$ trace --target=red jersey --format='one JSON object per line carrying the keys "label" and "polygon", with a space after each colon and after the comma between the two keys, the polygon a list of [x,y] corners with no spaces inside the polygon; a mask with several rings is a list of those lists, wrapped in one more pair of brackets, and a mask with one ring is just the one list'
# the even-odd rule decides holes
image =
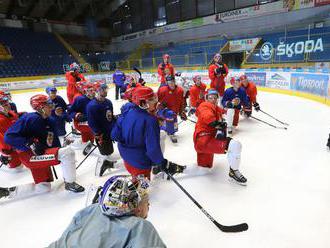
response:
{"label": "red jersey", "polygon": [[226,71],[226,74],[222,75],[216,75],[215,73],[215,69],[220,67],[216,64],[211,64],[208,69],[210,81],[211,79],[210,87],[216,89],[219,93],[220,96],[223,96],[225,88],[225,78],[228,74],[228,68],[226,64],[223,64]]}
{"label": "red jersey", "polygon": [[165,69],[162,69],[162,67],[164,63],[160,63],[158,67],[158,71],[159,79],[161,83],[165,83],[166,81],[165,79],[167,75],[172,75],[173,77],[175,76],[175,72],[174,67],[171,63],[166,63],[165,65]]}
{"label": "red jersey", "polygon": [[196,124],[195,127],[194,138],[196,138],[199,133],[204,132],[212,135],[212,136],[216,134],[216,129],[213,127],[209,126],[209,124],[215,121],[223,119],[222,118],[222,114],[224,114],[225,110],[216,105],[213,104],[209,102],[205,101],[200,104],[196,111],[196,115],[198,119]]}
{"label": "red jersey", "polygon": [[205,101],[204,96],[205,98],[206,88],[206,84],[205,84],[201,82],[200,86],[197,86],[196,84],[191,87],[189,91],[190,99],[190,105],[195,108],[197,108],[201,103]]}
{"label": "red jersey", "polygon": [[257,90],[256,85],[252,82],[248,82],[247,86],[245,88],[243,84],[242,83],[242,87],[246,90],[246,94],[247,94],[249,98],[251,103],[256,103]]}
{"label": "red jersey", "polygon": [[67,97],[70,105],[71,104],[73,103],[73,99],[75,95],[75,94],[79,93],[79,92],[76,86],[77,78],[81,78],[77,80],[79,81],[83,81],[87,81],[86,80],[82,74],[78,73],[77,76],[73,76],[72,72],[70,70],[68,73],[67,71],[65,76],[68,82],[67,85]]}
{"label": "red jersey", "polygon": [[18,115],[13,111],[9,111],[8,116],[7,116],[2,113],[0,113],[0,150],[10,150],[11,148],[12,147],[4,142],[4,137],[5,133],[12,124],[18,119]]}
{"label": "red jersey", "polygon": [[162,104],[166,105],[166,106],[177,114],[179,114],[183,111],[184,105],[184,91],[181,86],[176,86],[174,90],[171,90],[168,86],[164,86],[159,88],[158,93],[158,101]]}

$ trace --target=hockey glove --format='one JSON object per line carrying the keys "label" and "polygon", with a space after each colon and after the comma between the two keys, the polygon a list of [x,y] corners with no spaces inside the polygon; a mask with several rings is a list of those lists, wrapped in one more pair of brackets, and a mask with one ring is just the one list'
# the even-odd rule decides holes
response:
{"label": "hockey glove", "polygon": [[39,141],[36,141],[32,142],[32,143],[28,145],[34,155],[39,156],[44,154],[46,149],[45,145],[41,144]]}
{"label": "hockey glove", "polygon": [[188,120],[187,119],[187,116],[185,112],[184,111],[180,113],[180,118],[184,121]]}
{"label": "hockey glove", "polygon": [[260,106],[256,101],[253,105],[254,109],[257,111],[259,111],[260,110]]}
{"label": "hockey glove", "polygon": [[164,63],[162,63],[160,68],[161,70],[165,70],[166,64]]}
{"label": "hockey glove", "polygon": [[177,72],[176,74],[175,72],[175,76],[180,77],[181,76],[181,72]]}
{"label": "hockey glove", "polygon": [[5,165],[9,164],[9,163],[11,159],[11,157],[9,156],[0,155],[0,163]]}
{"label": "hockey glove", "polygon": [[139,81],[138,81],[143,87],[146,83],[143,78],[139,78]]}
{"label": "hockey glove", "polygon": [[99,146],[102,146],[103,142],[103,134],[96,134],[95,137],[96,144]]}
{"label": "hockey glove", "polygon": [[75,115],[75,119],[79,122],[83,122],[87,121],[87,118],[84,116],[85,115],[79,112]]}
{"label": "hockey glove", "polygon": [[168,161],[169,160],[164,159],[161,165],[161,167],[162,171],[163,171],[171,175],[173,175],[177,173],[182,173],[186,167],[187,166],[181,166],[172,162]]}
{"label": "hockey glove", "polygon": [[10,155],[13,151],[13,149],[2,149],[1,152],[6,155]]}
{"label": "hockey glove", "polygon": [[196,108],[191,108],[188,113],[188,116],[194,115],[196,112]]}
{"label": "hockey glove", "polygon": [[234,108],[234,104],[230,101],[227,101],[226,104],[226,108]]}
{"label": "hockey glove", "polygon": [[209,122],[209,126],[219,130],[223,130],[223,129],[227,128],[227,123],[225,121],[221,120],[222,121],[214,121],[210,123]]}
{"label": "hockey glove", "polygon": [[227,138],[226,131],[226,129],[222,130],[222,129],[218,130],[217,131],[215,137],[217,140],[223,140]]}
{"label": "hockey glove", "polygon": [[252,113],[252,109],[250,108],[244,108],[243,111],[245,116],[249,118],[250,117]]}

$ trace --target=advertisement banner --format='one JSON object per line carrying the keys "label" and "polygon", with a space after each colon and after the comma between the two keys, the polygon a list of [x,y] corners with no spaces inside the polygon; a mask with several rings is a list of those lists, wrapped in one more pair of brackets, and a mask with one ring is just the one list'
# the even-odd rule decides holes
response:
{"label": "advertisement banner", "polygon": [[322,96],[326,96],[327,95],[328,87],[329,76],[324,74],[306,74],[294,73],[292,74],[291,75],[291,89],[305,92]]}
{"label": "advertisement banner", "polygon": [[330,4],[330,0],[315,0],[315,6],[320,6]]}
{"label": "advertisement banner", "polygon": [[249,51],[253,49],[257,44],[259,40],[259,38],[253,38],[249,39],[233,40],[229,41],[229,51],[235,52],[242,51]]}
{"label": "advertisement banner", "polygon": [[266,72],[246,72],[245,75],[247,76],[248,80],[253,82],[258,86],[265,86],[266,82]]}
{"label": "advertisement banner", "polygon": [[[314,0],[295,0],[294,3],[294,5],[292,5],[294,11],[295,10],[297,10],[307,8],[314,7]],[[288,10],[292,10],[293,9],[290,9]]]}
{"label": "advertisement banner", "polygon": [[266,83],[266,87],[281,89],[290,89],[290,77],[291,73],[287,72],[269,72],[268,74],[267,72]]}

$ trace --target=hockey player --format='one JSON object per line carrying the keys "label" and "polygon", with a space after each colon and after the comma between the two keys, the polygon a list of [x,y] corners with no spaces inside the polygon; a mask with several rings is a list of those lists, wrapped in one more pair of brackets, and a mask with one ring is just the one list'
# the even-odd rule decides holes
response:
{"label": "hockey player", "polygon": [[137,77],[135,76],[137,75],[128,75],[126,78],[126,79],[128,82],[127,87],[126,85],[126,90],[130,90],[129,89],[138,87],[142,86],[138,81]]}
{"label": "hockey player", "polygon": [[220,102],[224,93],[225,87],[225,77],[226,77],[228,73],[228,69],[227,65],[222,62],[222,56],[218,53],[216,54],[215,54],[213,59],[209,67],[208,74],[209,72],[209,77],[211,81],[210,87],[216,89],[218,92],[220,96]]}
{"label": "hockey player", "polygon": [[158,69],[158,73],[160,82],[160,86],[162,86],[166,85],[166,77],[170,75],[174,78],[175,76],[175,72],[174,67],[170,62],[170,57],[168,54],[164,54],[163,57],[163,62],[159,64]]}
{"label": "hockey player", "polygon": [[67,97],[70,105],[71,104],[72,104],[74,99],[73,98],[77,91],[76,84],[77,82],[82,81],[86,81],[86,80],[83,75],[79,72],[80,70],[80,66],[76,63],[75,62],[70,65],[70,71],[66,72],[66,74],[65,76],[68,82],[67,85]]}
{"label": "hockey player", "polygon": [[101,157],[98,158],[96,166],[96,176],[102,176],[107,169],[114,168],[114,161],[109,157],[114,151],[112,142],[111,137],[111,132],[114,121],[113,107],[112,103],[107,97],[108,86],[104,83],[95,82],[94,86],[96,94],[95,98],[88,103],[86,110],[89,127],[91,128],[94,134],[95,138]]}
{"label": "hockey player", "polygon": [[18,113],[16,104],[12,101],[12,97],[10,91],[8,90],[6,91],[4,91],[4,95],[9,99],[10,106],[12,111],[15,111],[13,112]]}
{"label": "hockey player", "polygon": [[239,113],[242,107],[242,106],[247,109],[251,109],[251,106],[247,95],[245,91],[240,85],[241,85],[240,80],[238,77],[232,77],[230,81],[230,82],[233,86],[227,89],[226,90],[222,99],[222,106],[224,106],[227,111],[226,119],[227,121],[227,127],[228,135],[232,135],[233,131],[233,126],[237,127],[239,119]]}
{"label": "hockey player", "polygon": [[[181,87],[176,85],[174,77],[173,78],[171,75],[166,77],[166,81],[167,85],[159,88],[158,93],[158,98],[160,105],[162,109],[166,108],[174,112],[175,114],[180,116],[182,120],[187,120],[187,117],[185,112],[184,111],[185,107],[185,103],[184,99],[183,90]],[[174,119],[172,120],[174,121],[170,120],[175,127],[176,125],[176,128],[172,129],[165,130],[171,139],[173,143],[177,143],[177,138],[175,135],[176,130],[177,132],[177,116],[173,116],[169,119]],[[167,119],[166,115],[164,119],[166,123],[166,120]],[[165,126],[164,128],[166,129],[166,124],[165,122]]]}
{"label": "hockey player", "polygon": [[67,135],[66,134],[66,122],[71,122],[71,120],[68,115],[67,112],[67,105],[63,98],[61,96],[57,95],[57,89],[54,87],[47,87],[46,89],[46,93],[47,93],[51,102],[54,106],[51,117],[50,117],[55,123],[56,130],[57,134],[59,137]]}
{"label": "hockey player", "polygon": [[260,110],[260,106],[256,99],[257,95],[257,90],[256,86],[253,82],[249,81],[246,75],[244,74],[240,76],[240,78],[241,86],[245,89],[246,93],[249,98],[250,102],[250,109],[244,108],[244,112],[247,117],[250,117],[252,113],[252,105],[256,111],[258,111]]}
{"label": "hockey player", "polygon": [[11,111],[10,101],[6,94],[2,91],[0,91],[0,162],[2,166],[6,166],[10,172],[18,172],[22,170],[21,162],[17,153],[11,146],[5,143],[4,138],[5,133],[12,124],[18,119],[18,115],[12,110]]}
{"label": "hockey player", "polygon": [[214,154],[227,154],[228,163],[230,168],[229,177],[241,184],[245,184],[248,180],[240,173],[239,169],[241,153],[241,143],[226,136],[226,122],[222,119],[222,115],[226,112],[218,106],[218,101],[219,97],[218,92],[214,89],[210,88],[207,92],[205,102],[201,103],[197,109],[196,114],[198,120],[195,127],[194,138],[194,146],[197,153],[197,164],[201,167],[212,168],[213,162]]}
{"label": "hockey player", "polygon": [[[157,96],[151,88],[143,86],[134,89],[132,97],[132,101],[124,105],[121,110],[122,112],[113,128],[111,133],[112,139],[118,142],[118,149],[124,161],[124,164],[129,173],[135,178],[139,175],[143,175],[150,179],[150,173],[153,165],[172,174],[183,172],[184,167],[175,164],[164,159],[160,145],[160,130],[158,121],[155,115],[157,100]],[[158,168],[155,173],[159,172]]]}
{"label": "hockey player", "polygon": [[115,99],[118,100],[120,94],[120,99],[121,97],[122,99],[121,94],[125,92],[125,83],[126,77],[124,73],[118,69],[117,68],[113,75],[113,82],[115,85]]}
{"label": "hockey player", "polygon": [[206,84],[202,83],[201,80],[201,76],[199,75],[195,75],[193,78],[193,80],[195,84],[191,87],[189,92],[190,98],[190,111],[189,109],[188,115],[192,115],[195,114],[197,107],[205,100],[206,86],[207,88]]}
{"label": "hockey player", "polygon": [[0,188],[0,198],[9,199],[16,199],[30,196],[50,191],[51,186],[50,182],[54,180],[49,166],[61,165],[66,190],[74,192],[81,192],[85,189],[75,182],[76,178],[75,159],[75,152],[68,146],[61,149],[57,134],[53,123],[49,118],[51,114],[53,106],[46,95],[38,94],[31,97],[30,101],[31,107],[37,112],[27,113],[21,117],[9,128],[5,134],[5,142],[16,150],[22,163],[31,170],[32,175],[34,179],[34,183],[26,184],[8,188]]}
{"label": "hockey player", "polygon": [[130,177],[117,175],[108,179],[104,185],[101,192],[97,203],[91,205],[79,211],[74,217],[70,224],[59,239],[51,244],[48,248],[65,248],[78,247],[82,248],[99,247],[119,247],[164,248],[166,247],[153,225],[146,220],[149,209],[149,199],[147,190],[148,184],[144,180],[138,184],[134,183]]}
{"label": "hockey player", "polygon": [[84,84],[84,95],[82,96],[78,96],[74,101],[71,107],[69,108],[68,113],[70,117],[74,120],[74,126],[81,134],[81,140],[83,144],[87,143],[86,147],[84,149],[82,154],[87,155],[91,149],[92,149],[94,140],[94,136],[92,131],[88,125],[87,120],[87,114],[86,109],[87,105],[95,96],[95,91],[94,86],[93,84],[88,82]]}

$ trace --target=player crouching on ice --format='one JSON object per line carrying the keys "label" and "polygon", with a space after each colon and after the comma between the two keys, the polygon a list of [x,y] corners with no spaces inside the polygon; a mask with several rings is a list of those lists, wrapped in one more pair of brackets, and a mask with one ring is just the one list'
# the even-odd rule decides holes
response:
{"label": "player crouching on ice", "polygon": [[150,87],[141,86],[132,90],[132,101],[124,105],[121,110],[122,112],[112,130],[112,139],[118,142],[118,149],[128,172],[135,178],[141,174],[150,179],[151,168],[156,165],[156,169],[152,171],[156,174],[162,170],[172,174],[179,173],[183,171],[185,167],[167,161],[163,156],[160,144],[160,130],[157,118],[155,115],[157,102],[157,96]]}
{"label": "player crouching on ice", "polygon": [[0,168],[5,170],[9,172],[21,172],[22,170],[21,162],[17,153],[11,146],[5,143],[4,139],[5,133],[12,124],[19,118],[17,113],[11,110],[10,100],[4,91],[0,91],[0,164]]}
{"label": "player crouching on ice", "polygon": [[245,90],[248,97],[250,101],[250,108],[243,107],[243,111],[246,117],[250,117],[252,113],[252,105],[256,111],[258,111],[260,110],[260,106],[258,102],[257,101],[257,89],[255,83],[252,82],[248,80],[247,76],[244,74],[240,76],[240,81],[241,85]]}
{"label": "player crouching on ice", "polygon": [[111,133],[112,127],[115,121],[113,113],[113,106],[111,100],[107,99],[108,87],[105,83],[95,82],[94,87],[96,94],[94,99],[89,102],[86,108],[88,123],[94,134],[97,146],[101,155],[97,161],[95,172],[96,176],[102,176],[107,169],[114,168],[114,163],[117,162],[110,158],[110,156],[114,151],[112,142],[111,137]]}
{"label": "player crouching on ice", "polygon": [[93,200],[93,204],[79,211],[59,239],[48,246],[50,248],[55,248],[59,247],[64,248],[78,247],[82,248],[101,247],[134,247],[165,248],[166,246],[161,239],[155,228],[150,222],[146,220],[149,211],[148,182],[142,179],[137,182],[133,182],[129,176],[116,175],[108,179],[102,188],[100,186],[100,193],[95,196]]}
{"label": "player crouching on ice", "polygon": [[239,114],[242,107],[242,104],[245,109],[251,109],[251,107],[250,102],[245,90],[241,85],[240,80],[238,77],[231,77],[230,82],[233,86],[225,90],[221,103],[224,108],[227,109],[226,119],[227,123],[227,127],[228,135],[232,135],[233,131],[233,127],[237,127],[239,119]]}
{"label": "player crouching on ice", "polygon": [[222,116],[225,112],[224,110],[217,105],[219,97],[218,92],[212,88],[207,91],[206,97],[206,101],[201,103],[197,109],[196,114],[198,119],[195,127],[194,138],[194,146],[197,153],[197,163],[199,167],[213,168],[213,162],[214,154],[223,154],[227,153],[227,157],[230,169],[229,173],[229,177],[233,179],[238,183],[244,185],[248,180],[240,173],[239,169],[241,153],[241,143],[226,136],[226,122],[223,121]]}
{"label": "player crouching on ice", "polygon": [[20,159],[23,164],[30,169],[35,182],[8,188],[0,188],[0,198],[11,199],[16,199],[30,196],[50,191],[51,185],[50,183],[53,179],[50,167],[61,164],[66,190],[74,192],[80,192],[85,191],[83,187],[76,183],[75,154],[69,145],[61,149],[59,140],[53,123],[50,118],[53,107],[52,103],[46,95],[38,94],[30,98],[30,103],[35,112],[25,114],[21,117],[9,128],[5,134],[5,142],[17,150]]}

